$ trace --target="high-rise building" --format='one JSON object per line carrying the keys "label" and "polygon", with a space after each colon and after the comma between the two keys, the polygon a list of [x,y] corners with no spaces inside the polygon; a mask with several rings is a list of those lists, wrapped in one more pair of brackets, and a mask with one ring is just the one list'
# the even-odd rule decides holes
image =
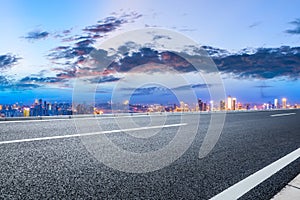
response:
{"label": "high-rise building", "polygon": [[279,108],[278,101],[277,97],[275,100],[274,98],[274,107],[275,109]]}
{"label": "high-rise building", "polygon": [[282,98],[282,108],[285,109],[287,108],[287,99],[286,98]]}
{"label": "high-rise building", "polygon": [[210,111],[213,111],[214,107],[214,101],[212,99],[210,102]]}
{"label": "high-rise building", "polygon": [[226,101],[222,100],[220,102],[220,110],[222,110],[222,111],[226,109],[225,102]]}
{"label": "high-rise building", "polygon": [[201,99],[198,99],[198,101],[199,111],[203,111],[203,103]]}
{"label": "high-rise building", "polygon": [[30,108],[25,107],[23,110],[23,116],[25,117],[29,117],[30,115]]}
{"label": "high-rise building", "polygon": [[242,103],[240,101],[237,105],[237,109],[240,110],[244,109],[243,108]]}
{"label": "high-rise building", "polygon": [[236,98],[232,98],[232,110],[236,110],[237,100]]}
{"label": "high-rise building", "polygon": [[227,101],[227,108],[228,110],[232,110],[232,97],[230,96],[228,96]]}

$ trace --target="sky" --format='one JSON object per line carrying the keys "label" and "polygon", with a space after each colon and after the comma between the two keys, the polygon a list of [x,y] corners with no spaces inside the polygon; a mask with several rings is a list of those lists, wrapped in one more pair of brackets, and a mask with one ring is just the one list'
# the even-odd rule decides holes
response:
{"label": "sky", "polygon": [[[58,101],[72,101],[72,97],[83,96],[87,99],[94,98],[98,102],[131,100],[136,103],[171,103],[174,96],[188,102],[195,102],[195,97],[189,93],[193,91],[197,98],[202,98],[208,101],[213,96],[210,90],[225,88],[223,96],[230,95],[245,103],[263,103],[286,97],[290,103],[300,103],[300,15],[298,11],[300,2],[296,0],[248,0],[242,1],[226,0],[222,1],[212,0],[159,1],[157,0],[133,1],[67,0],[26,0],[0,0],[1,5],[0,22],[0,104],[23,102],[29,104],[36,98],[42,98],[51,102]],[[218,70],[212,79],[222,78],[218,83],[208,83],[206,77],[210,77],[211,73],[204,69],[194,68],[179,56],[193,60],[202,59],[207,53],[212,60],[211,67]],[[151,37],[136,32],[144,28],[152,29]],[[183,40],[192,43],[189,47]],[[80,88],[80,96],[75,92]],[[174,51],[181,54],[173,55]],[[200,52],[200,48],[206,52]]]}

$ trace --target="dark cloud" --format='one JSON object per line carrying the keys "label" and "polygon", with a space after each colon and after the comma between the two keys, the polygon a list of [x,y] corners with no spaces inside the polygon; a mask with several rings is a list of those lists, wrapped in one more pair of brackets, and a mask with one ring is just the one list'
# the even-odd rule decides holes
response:
{"label": "dark cloud", "polygon": [[259,21],[257,22],[255,22],[247,27],[252,28],[253,28],[258,26],[262,23]]}
{"label": "dark cloud", "polygon": [[170,40],[172,38],[166,35],[155,35],[153,38],[154,42],[156,40],[162,39],[166,39]]}
{"label": "dark cloud", "polygon": [[4,55],[0,55],[0,70],[3,69],[9,68],[10,67],[16,64],[21,58],[14,55],[8,54]]}
{"label": "dark cloud", "polygon": [[[127,52],[132,48],[124,46],[121,46],[118,50],[118,52],[123,52],[123,56],[118,62],[113,62],[109,67],[114,69],[119,72],[128,72],[133,69],[138,70],[139,67],[144,65],[149,64],[145,72],[156,72],[158,69],[158,64],[164,65],[164,70],[166,71],[170,70],[174,70],[182,72],[188,72],[195,71],[195,68],[186,60],[183,57],[176,53],[166,51],[160,52],[154,49],[150,48],[141,48],[136,51],[129,54],[124,52]],[[153,64],[151,70],[151,64]],[[161,72],[161,66],[159,70]]]}
{"label": "dark cloud", "polygon": [[217,66],[221,72],[234,74],[237,78],[252,78],[269,79],[282,76],[292,78],[300,78],[300,47],[292,47],[284,46],[279,48],[259,48],[255,53],[251,54],[243,53],[239,54],[235,54],[224,57],[219,58],[215,57],[213,59]]}
{"label": "dark cloud", "polygon": [[258,85],[253,87],[260,88],[270,88],[274,86],[266,85]]}
{"label": "dark cloud", "polygon": [[143,16],[137,13],[133,12],[132,13],[126,14],[124,14],[120,16],[111,16],[99,21],[98,22],[97,24],[84,28],[83,31],[96,34],[104,34],[115,30],[124,24],[133,22],[137,19]]}
{"label": "dark cloud", "polygon": [[32,77],[28,76],[23,78],[18,82],[23,83],[31,83],[29,84],[36,83],[36,84],[43,83],[41,84],[52,83],[62,82],[65,81],[57,77]]}
{"label": "dark cloud", "polygon": [[181,90],[196,89],[206,89],[210,86],[207,84],[202,84],[198,83],[200,84],[190,84],[177,87],[173,88],[173,90]]}
{"label": "dark cloud", "polygon": [[5,90],[18,90],[23,89],[21,90],[32,89],[39,87],[39,85],[38,84],[28,83],[24,83],[10,79],[9,79],[4,76],[0,76],[0,90],[4,91]]}
{"label": "dark cloud", "polygon": [[[100,72],[105,71],[106,67],[111,64],[111,62],[116,58],[113,56],[108,56],[108,52],[104,50],[95,48],[94,43],[99,39],[103,38],[106,34],[119,28],[124,24],[131,23],[142,16],[134,11],[130,13],[117,14],[115,13],[111,16],[99,21],[95,24],[84,28],[82,35],[78,35],[70,36],[70,31],[66,30],[63,34],[69,36],[62,39],[63,42],[67,42],[69,44],[52,49],[48,55],[48,57],[53,63],[65,66],[64,70],[57,74],[57,77],[62,78],[70,78],[72,77],[99,75],[99,73],[93,73],[96,72]],[[94,66],[90,67],[91,64],[86,62],[92,62]],[[74,67],[78,69],[74,73]]]}
{"label": "dark cloud", "polygon": [[57,69],[57,71],[61,71],[57,74],[56,73],[56,77],[60,79],[64,79],[69,80],[71,78],[76,78],[77,69],[74,67],[70,68],[64,69]]}
{"label": "dark cloud", "polygon": [[129,71],[137,66],[146,64],[150,62],[154,62],[155,63],[160,62],[158,56],[158,51],[153,50],[149,48],[143,48],[138,51],[131,54],[133,55],[127,56],[119,60],[119,64],[117,65],[115,65],[116,70],[121,72],[125,72]]}
{"label": "dark cloud", "polygon": [[130,91],[134,90],[133,94],[132,95],[132,96],[136,96],[151,95],[171,95],[171,93],[169,89],[163,87],[155,86],[148,86],[150,87],[133,88],[128,88],[124,90],[128,90]]}
{"label": "dark cloud", "polygon": [[113,76],[114,75],[107,75],[109,76],[96,77],[89,79],[87,79],[88,82],[93,83],[99,83],[114,82],[119,81],[121,78]]}
{"label": "dark cloud", "polygon": [[25,37],[24,35],[24,38],[32,41],[33,40],[37,40],[44,39],[48,37],[50,33],[46,31],[31,31],[33,32],[29,32]]}
{"label": "dark cloud", "polygon": [[[147,71],[150,72],[155,72],[158,63],[164,66],[164,70],[172,69],[184,73],[196,71],[195,67],[189,62],[200,64],[202,70],[209,72],[209,64],[211,64],[201,51],[205,50],[212,58],[220,72],[231,74],[238,78],[249,78],[270,79],[278,77],[286,77],[294,79],[300,77],[300,47],[294,47],[284,46],[277,48],[260,48],[253,50],[244,49],[237,53],[231,53],[226,50],[205,46],[200,50],[195,50],[193,54],[186,52],[182,53],[170,52],[166,51],[160,52],[150,48],[141,48],[137,51],[130,54],[126,54],[118,63],[113,63],[109,66],[119,72],[128,72],[134,69],[136,70],[141,66],[145,67],[145,64],[149,64]],[[129,49],[122,47],[124,51]]]}
{"label": "dark cloud", "polygon": [[10,81],[4,76],[1,76],[0,74],[0,87],[5,87],[10,85]]}
{"label": "dark cloud", "polygon": [[65,60],[77,58],[79,60],[83,58],[80,56],[84,56],[87,55],[92,52],[95,48],[85,44],[86,43],[78,43],[76,47],[58,47],[53,50],[49,55],[48,53],[48,58],[50,58],[52,60],[57,61],[63,59]]}
{"label": "dark cloud", "polygon": [[289,23],[295,26],[294,29],[289,29],[285,31],[286,33],[293,34],[300,34],[300,18],[299,18]]}

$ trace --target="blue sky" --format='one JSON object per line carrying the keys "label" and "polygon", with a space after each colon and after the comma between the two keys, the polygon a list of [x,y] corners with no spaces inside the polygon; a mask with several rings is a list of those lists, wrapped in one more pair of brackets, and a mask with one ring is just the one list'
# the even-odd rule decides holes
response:
{"label": "blue sky", "polygon": [[[291,103],[300,103],[299,60],[299,52],[294,53],[300,45],[300,15],[298,10],[300,2],[296,0],[285,1],[281,0],[223,1],[209,0],[191,1],[160,1],[156,0],[142,1],[106,1],[80,0],[76,1],[66,0],[47,0],[43,1],[35,0],[14,0],[8,1],[0,0],[2,9],[0,15],[0,82],[1,96],[0,103],[31,102],[36,98],[43,98],[52,101],[71,101],[73,82],[72,74],[80,72],[86,76],[101,79],[101,88],[105,88],[108,92],[99,94],[98,98],[108,100],[114,85],[130,72],[111,70],[108,75],[97,70],[90,69],[86,72],[84,67],[77,62],[80,56],[86,57],[90,52],[88,48],[93,49],[99,44],[124,32],[147,27],[161,28],[175,31],[189,38],[199,44],[209,46],[227,52],[226,58],[215,58],[223,78],[226,93],[237,97],[244,102],[267,102],[275,98],[287,97]],[[284,63],[275,62],[271,64],[260,56],[262,52],[267,53],[272,60],[277,50],[285,60],[284,55],[290,55]],[[229,56],[242,55],[241,51],[246,48],[251,59],[262,64],[252,68],[245,60],[246,56],[233,59]],[[96,25],[104,25],[109,23],[114,25],[104,32],[103,27],[96,29]],[[202,93],[207,93],[204,88],[198,88],[196,92],[200,97]],[[164,78],[170,82],[174,81],[174,88],[178,87],[176,80]],[[240,60],[244,61],[233,67],[230,62],[236,62]],[[87,45],[77,44],[82,41],[91,42]],[[191,74],[189,83],[196,81]],[[282,46],[289,46],[288,50],[279,48]],[[223,61],[230,63],[222,66]],[[110,15],[115,18],[109,20]],[[203,98],[209,99],[206,94]],[[144,77],[142,72],[139,77]],[[257,48],[263,49],[258,52]]]}

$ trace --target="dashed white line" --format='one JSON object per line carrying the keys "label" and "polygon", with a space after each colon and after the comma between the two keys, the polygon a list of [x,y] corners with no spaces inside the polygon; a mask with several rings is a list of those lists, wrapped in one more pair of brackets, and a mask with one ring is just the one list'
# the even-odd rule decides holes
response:
{"label": "dashed white line", "polygon": [[279,113],[281,114],[277,114],[269,115],[272,117],[278,117],[285,116],[294,115],[297,113]]}
{"label": "dashed white line", "polygon": [[65,135],[53,136],[36,138],[32,138],[15,140],[4,141],[0,141],[0,145],[3,144],[21,143],[26,142],[41,141],[45,140],[49,140],[60,139],[77,137],[86,136],[97,135],[102,134],[113,133],[117,133],[125,131],[137,131],[151,129],[165,128],[172,127],[184,126],[188,124],[184,123],[180,123],[182,124],[173,124],[156,126],[144,127],[134,128],[124,129],[105,131],[97,132],[85,133],[79,134]]}
{"label": "dashed white line", "polygon": [[220,193],[212,198],[210,199],[213,200],[236,199],[238,199],[239,198],[249,191],[280,170],[286,166],[300,157],[300,148],[299,148],[294,151],[290,153],[269,165],[260,170],[237,183]]}

